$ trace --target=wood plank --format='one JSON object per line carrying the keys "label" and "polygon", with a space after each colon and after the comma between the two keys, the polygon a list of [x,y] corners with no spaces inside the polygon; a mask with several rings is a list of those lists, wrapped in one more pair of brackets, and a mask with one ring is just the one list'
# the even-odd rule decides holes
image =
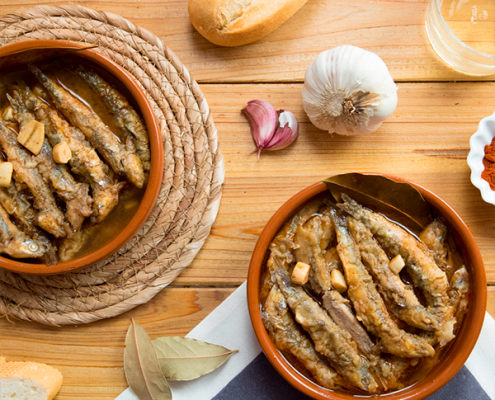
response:
{"label": "wood plank", "polygon": [[495,286],[490,286],[489,285],[488,290],[487,309],[488,313],[494,318],[495,318]]}
{"label": "wood plank", "polygon": [[41,362],[52,365],[62,372],[64,379],[64,385],[55,400],[80,399],[113,399],[127,387],[123,370],[123,352],[126,333],[132,318],[144,327],[152,339],[164,336],[184,336],[233,292],[234,288],[217,289],[213,288],[187,289],[168,288],[160,293],[150,302],[116,318],[85,325],[56,328],[21,321],[11,322],[5,319],[0,319],[0,342],[1,354],[9,360],[21,361],[26,360]]}
{"label": "wood plank", "polygon": [[[175,52],[197,80],[203,82],[303,82],[306,68],[320,52],[344,44],[351,44],[376,53],[385,61],[396,81],[412,81],[495,80],[495,74],[484,78],[475,77],[457,73],[441,61],[429,44],[424,23],[428,0],[411,1],[407,0],[386,1],[352,0],[334,0],[329,8],[327,0],[311,0],[289,20],[276,30],[264,38],[254,43],[236,48],[219,47],[210,43],[195,31],[189,20],[187,9],[187,0],[170,0],[131,2],[118,2],[114,0],[83,1],[77,0],[69,3],[118,14],[159,36],[167,46]],[[28,0],[0,0],[2,14],[12,13],[18,10],[25,10],[38,3]],[[50,5],[67,4],[64,0],[43,2]]]}
{"label": "wood plank", "polygon": [[[495,76],[476,78],[456,73],[440,61],[429,44],[424,27],[424,17],[428,0],[334,0],[330,8],[327,0],[312,0],[285,24],[262,40],[240,48],[221,48],[209,43],[196,32],[190,23],[187,11],[187,0],[146,0],[123,2],[112,0],[74,0],[69,3],[115,13],[156,34],[176,53],[195,78],[201,82],[218,129],[220,146],[225,157],[227,175],[219,214],[210,236],[192,264],[166,289],[149,302],[119,317],[86,325],[55,328],[33,323],[0,319],[0,354],[12,360],[32,360],[51,364],[62,370],[65,384],[55,400],[82,399],[99,399],[112,400],[127,386],[122,368],[124,341],[131,317],[142,324],[153,338],[170,335],[183,336],[202,320],[246,279],[250,257],[258,236],[274,212],[293,195],[309,185],[330,175],[354,171],[391,173],[415,181],[436,193],[454,207],[473,232],[482,253],[489,283],[495,285],[495,216],[493,206],[484,203],[469,179],[470,172],[465,160],[469,150],[469,139],[482,118],[492,113],[495,107],[495,82],[451,83],[447,81],[494,81]],[[307,65],[322,51],[343,44],[353,44],[374,52],[384,59],[399,87],[399,102],[397,110],[378,131],[368,136],[350,137],[332,136],[315,128],[305,116],[301,102],[301,87]],[[277,107],[292,110],[301,122],[301,133],[297,143],[282,151],[263,154],[260,163],[250,152],[253,148],[248,125],[240,110],[250,99],[265,98]],[[0,0],[2,15],[39,5],[31,0]],[[495,318],[495,286],[488,286],[487,310]],[[65,0],[43,2],[50,5],[67,4]],[[421,81],[443,81],[447,83],[410,83]],[[240,84],[262,82],[268,84]]]}
{"label": "wood plank", "polygon": [[[376,172],[392,174],[409,179],[429,189],[447,201],[460,215],[472,231],[481,250],[489,282],[495,283],[495,214],[492,206],[483,201],[478,190],[470,183],[470,170],[466,162],[470,137],[476,130],[480,120],[493,112],[495,105],[495,83],[408,83],[399,85],[399,102],[395,113],[375,132],[367,136],[355,137],[332,136],[314,127],[306,117],[301,104],[301,84],[217,85],[202,85],[219,133],[219,141],[226,164],[226,178],[219,215],[203,248],[191,265],[174,281],[174,285],[229,285],[242,283],[246,278],[250,257],[258,236],[269,219],[281,205],[300,190],[328,176],[348,172]],[[239,112],[247,101],[258,98],[268,99],[277,108],[292,110],[300,121],[300,135],[296,143],[281,152],[263,152],[259,163],[250,151],[254,148],[247,121]]]}
{"label": "wood plank", "polygon": [[[29,360],[47,363],[59,369],[64,377],[64,385],[55,400],[82,399],[93,399],[112,400],[127,387],[123,370],[123,353],[125,336],[132,317],[144,326],[152,339],[163,336],[177,335],[182,336],[187,333],[233,292],[233,288],[218,289],[204,288],[193,289],[175,288],[167,288],[148,303],[119,317],[87,325],[53,328],[33,323],[19,322],[11,322],[4,319],[0,320],[0,347],[7,360]],[[495,317],[495,287],[489,287],[488,296],[488,312]]]}

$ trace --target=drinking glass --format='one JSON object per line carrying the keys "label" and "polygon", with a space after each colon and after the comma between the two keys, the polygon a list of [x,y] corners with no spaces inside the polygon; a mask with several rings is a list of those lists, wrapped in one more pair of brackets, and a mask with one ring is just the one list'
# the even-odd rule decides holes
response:
{"label": "drinking glass", "polygon": [[439,56],[449,65],[460,72],[471,75],[486,75],[495,74],[495,0],[430,0],[427,11],[426,22],[427,33],[432,46]]}

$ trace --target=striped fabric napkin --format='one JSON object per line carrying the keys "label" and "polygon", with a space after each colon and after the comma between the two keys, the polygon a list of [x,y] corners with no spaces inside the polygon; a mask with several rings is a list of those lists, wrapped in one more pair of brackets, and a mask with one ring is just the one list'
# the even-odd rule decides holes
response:
{"label": "striped fabric napkin", "polygon": [[[244,283],[193,330],[186,336],[234,349],[238,349],[239,353],[233,354],[228,361],[214,372],[192,381],[184,382],[170,382],[174,400],[235,400],[304,400],[309,398],[295,389],[282,378],[266,359],[258,343],[251,325],[247,306],[246,283]],[[495,400],[495,320],[486,312],[483,328],[475,348],[466,363],[454,378],[444,387],[427,399],[432,400]],[[139,400],[128,387],[116,400]]]}

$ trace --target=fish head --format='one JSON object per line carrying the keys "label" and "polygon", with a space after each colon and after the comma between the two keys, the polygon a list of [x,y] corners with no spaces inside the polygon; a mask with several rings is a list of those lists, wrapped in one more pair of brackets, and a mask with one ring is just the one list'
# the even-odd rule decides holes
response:
{"label": "fish head", "polygon": [[29,239],[23,240],[17,240],[13,243],[11,243],[11,248],[15,249],[15,253],[11,254],[15,258],[39,258],[43,256],[46,251],[45,247],[41,245],[37,242],[33,240]]}

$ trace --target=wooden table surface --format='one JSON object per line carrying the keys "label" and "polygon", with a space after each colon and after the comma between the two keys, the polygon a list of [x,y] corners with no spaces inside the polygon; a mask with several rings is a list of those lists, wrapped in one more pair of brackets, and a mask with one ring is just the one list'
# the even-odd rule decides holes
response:
{"label": "wooden table surface", "polygon": [[[310,0],[297,14],[275,31],[258,42],[238,48],[221,48],[209,43],[196,32],[188,19],[187,0],[102,1],[68,1],[70,3],[119,14],[160,37],[179,57],[199,83],[206,96],[218,130],[220,147],[225,158],[226,176],[220,210],[210,236],[192,264],[168,287],[149,302],[119,317],[87,325],[53,328],[34,323],[0,320],[0,354],[11,360],[32,360],[55,365],[64,375],[64,384],[56,399],[113,399],[127,387],[123,370],[124,339],[131,318],[142,324],[153,338],[170,335],[185,335],[236,289],[246,279],[250,257],[258,236],[267,221],[282,204],[300,190],[325,177],[346,172],[376,172],[389,173],[409,179],[429,189],[447,201],[461,216],[474,234],[484,260],[488,282],[488,312],[495,317],[495,208],[483,201],[478,190],[470,182],[470,172],[466,160],[469,150],[469,140],[481,119],[493,113],[495,106],[495,76],[476,78],[456,73],[439,60],[429,44],[424,24],[427,0]],[[341,137],[318,130],[309,121],[302,108],[301,92],[305,69],[319,52],[343,44],[352,44],[374,52],[384,59],[399,88],[397,109],[378,131],[363,137]],[[300,136],[296,143],[283,151],[262,154],[261,162],[257,164],[247,122],[239,111],[251,99],[267,99],[276,107],[291,110],[300,121]],[[5,14],[28,8],[39,4],[29,0],[0,0],[0,13]]]}

